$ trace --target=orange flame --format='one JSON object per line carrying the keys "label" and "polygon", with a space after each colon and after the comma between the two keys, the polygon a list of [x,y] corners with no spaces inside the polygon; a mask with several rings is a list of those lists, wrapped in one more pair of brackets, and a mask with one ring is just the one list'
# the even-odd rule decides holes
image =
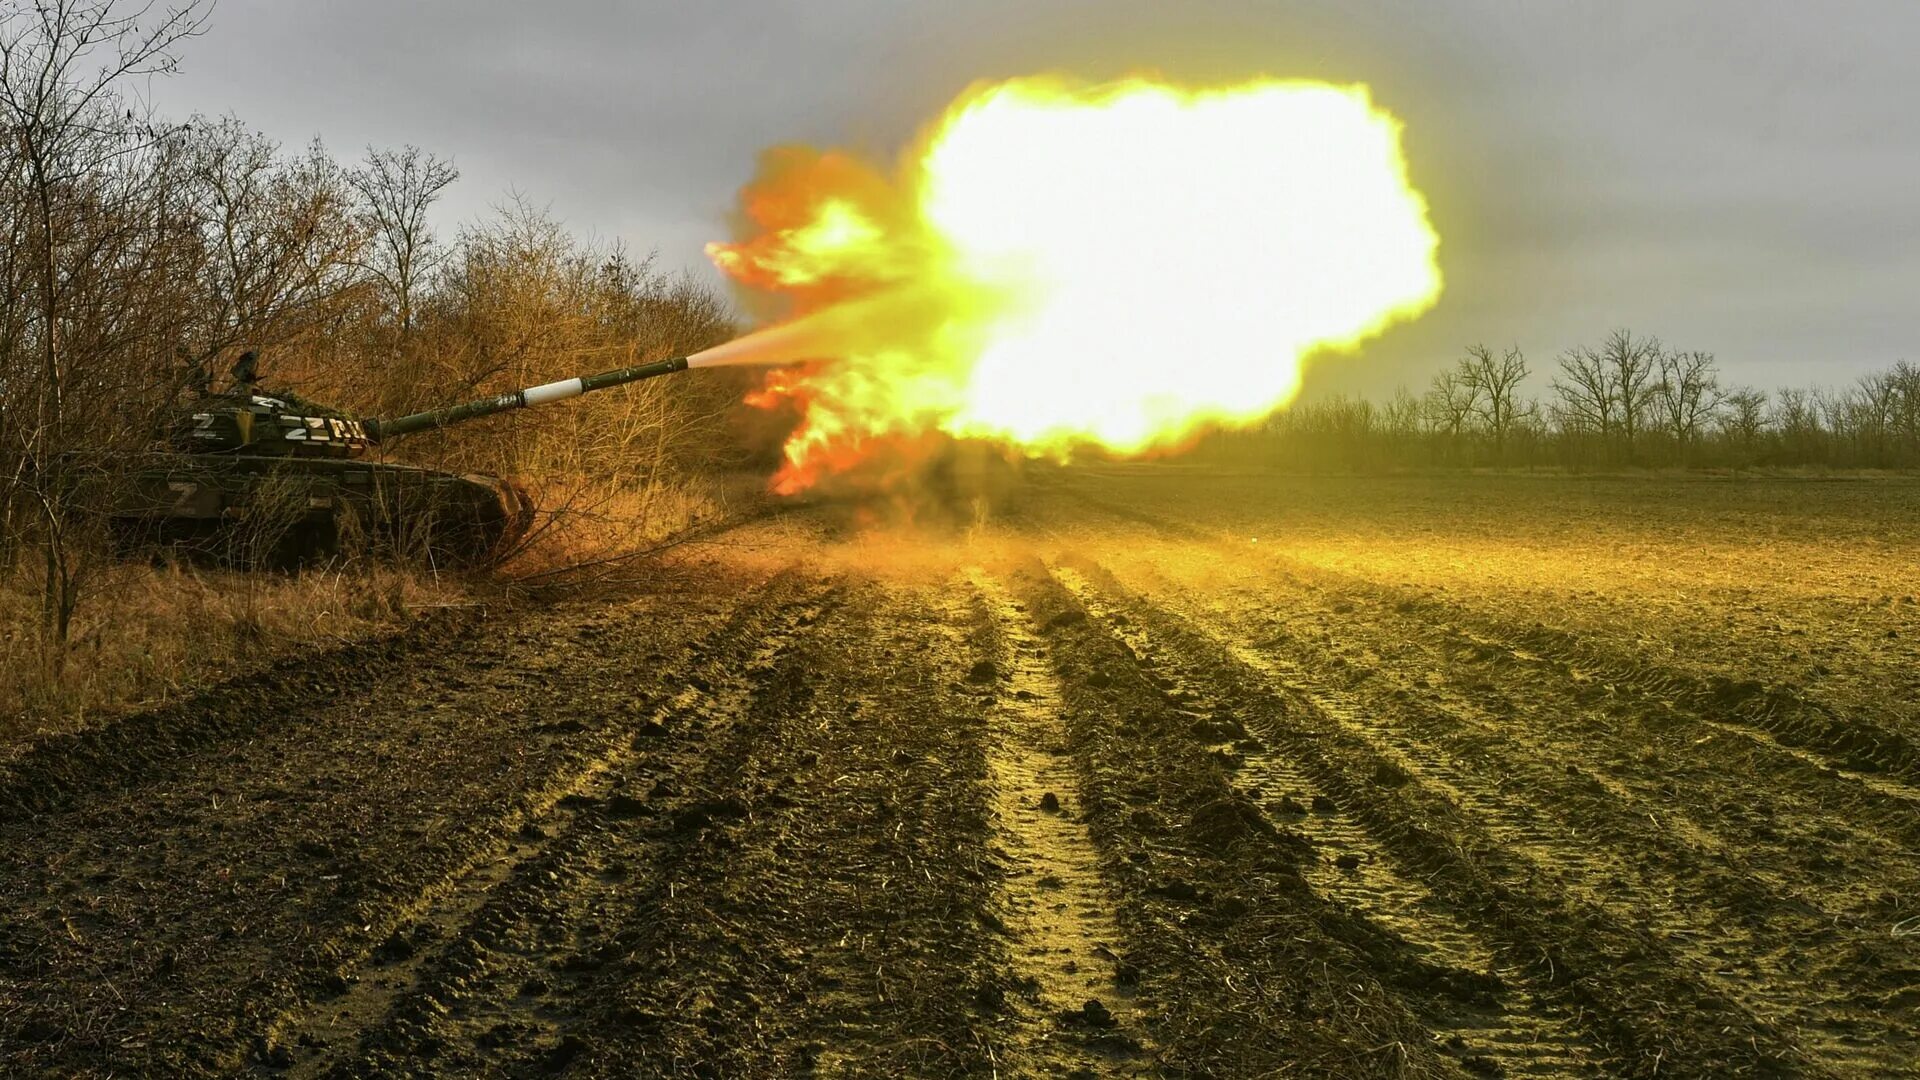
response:
{"label": "orange flame", "polygon": [[1181,445],[1208,428],[1253,425],[1294,398],[1307,355],[1346,349],[1435,303],[1442,285],[1426,203],[1408,180],[1397,121],[1373,104],[1366,87],[1268,80],[1214,89],[1182,89],[1144,78],[1091,87],[1051,77],[975,86],[926,132],[892,177],[848,155],[791,147],[770,151],[740,200],[746,239],[708,247],[715,264],[746,287],[784,302],[773,328],[716,351],[709,362],[811,362],[772,373],[753,401],[800,410],[775,490],[797,492],[887,446],[933,433],[1006,442],[1030,454],[1060,456],[1085,445],[1132,455]]}

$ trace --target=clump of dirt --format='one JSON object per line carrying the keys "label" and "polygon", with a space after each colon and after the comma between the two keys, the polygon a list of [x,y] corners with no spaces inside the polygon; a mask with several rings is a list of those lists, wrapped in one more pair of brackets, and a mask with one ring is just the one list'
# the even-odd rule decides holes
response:
{"label": "clump of dirt", "polygon": [[1237,845],[1250,840],[1270,841],[1278,834],[1258,809],[1234,793],[1207,802],[1192,813],[1186,832],[1187,838],[1201,849],[1215,856],[1229,856]]}

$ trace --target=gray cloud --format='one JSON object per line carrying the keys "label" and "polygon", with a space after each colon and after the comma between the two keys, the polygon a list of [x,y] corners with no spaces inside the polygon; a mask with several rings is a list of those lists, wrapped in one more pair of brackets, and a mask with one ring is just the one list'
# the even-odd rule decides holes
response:
{"label": "gray cloud", "polygon": [[449,226],[483,213],[510,188],[528,193],[577,228],[660,253],[665,264],[695,266],[762,146],[785,141],[849,144],[886,156],[969,81],[1052,69],[1098,77],[1147,68],[1198,81],[1268,74],[1365,81],[1408,125],[1409,155],[1442,232],[1449,291],[1440,308],[1354,358],[1327,362],[1313,376],[1321,386],[1378,392],[1401,380],[1417,384],[1469,340],[1521,344],[1542,368],[1562,348],[1624,324],[1717,353],[1733,377],[1762,384],[1839,381],[1916,353],[1913,297],[1920,292],[1920,115],[1920,73],[1905,54],[1920,35],[1920,7],[1893,4],[1703,3],[1539,4],[1469,0],[1440,4],[1123,0],[700,3],[339,0],[325,4],[222,0],[209,35],[186,51],[184,73],[153,91],[164,112],[229,111],[288,143],[321,136],[338,152],[411,141],[455,158],[465,175],[445,206]]}

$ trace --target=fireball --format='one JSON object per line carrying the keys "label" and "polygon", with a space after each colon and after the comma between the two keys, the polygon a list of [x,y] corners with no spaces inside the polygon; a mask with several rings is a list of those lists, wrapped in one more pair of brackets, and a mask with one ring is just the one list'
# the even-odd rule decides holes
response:
{"label": "fireball", "polygon": [[743,241],[709,246],[714,262],[744,286],[785,302],[776,325],[694,362],[805,363],[772,375],[757,401],[794,404],[802,412],[775,489],[792,493],[889,445],[934,433],[1000,441],[1035,455],[1062,456],[1084,446],[1129,456],[1179,446],[1207,429],[1252,426],[1293,400],[1309,355],[1352,350],[1367,338],[1434,305],[1441,289],[1436,233],[1405,165],[1398,121],[1374,104],[1366,87],[1269,80],[1216,88],[1182,88],[1145,78],[1100,85],[1031,77],[972,88],[925,132],[891,177],[847,155],[787,147],[770,153],[742,198]]}

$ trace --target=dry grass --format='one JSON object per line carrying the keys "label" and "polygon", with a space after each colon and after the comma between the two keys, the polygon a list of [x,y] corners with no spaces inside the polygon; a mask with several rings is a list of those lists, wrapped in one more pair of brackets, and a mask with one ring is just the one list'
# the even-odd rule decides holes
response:
{"label": "dry grass", "polygon": [[252,574],[174,564],[158,566],[130,563],[107,568],[77,615],[73,637],[64,654],[49,654],[38,631],[39,596],[28,584],[10,580],[0,592],[0,744],[44,732],[76,729],[107,715],[158,703],[297,651],[341,643],[405,625],[424,609],[462,600],[468,587],[459,581],[396,566],[362,565],[310,570],[296,575],[273,573]]}
{"label": "dry grass", "polygon": [[678,533],[726,517],[739,499],[720,484],[702,480],[687,482],[658,481],[640,486],[614,488],[589,482],[557,481],[542,485],[536,496],[543,508],[530,535],[503,567],[507,578],[550,574],[570,566],[592,563],[648,548]]}
{"label": "dry grass", "polygon": [[422,611],[449,604],[504,601],[500,584],[533,579],[543,584],[599,578],[568,569],[603,565],[658,545],[683,532],[744,513],[758,500],[762,479],[742,476],[692,479],[617,489],[578,483],[544,485],[535,493],[545,509],[533,537],[495,575],[447,574],[428,567],[353,559],[295,574],[225,570],[182,564],[117,563],[100,570],[78,610],[70,644],[61,653],[49,653],[41,633],[38,584],[24,573],[0,580],[0,750],[38,734],[82,728],[105,717],[159,704],[221,680],[248,673],[280,658],[407,627]]}

